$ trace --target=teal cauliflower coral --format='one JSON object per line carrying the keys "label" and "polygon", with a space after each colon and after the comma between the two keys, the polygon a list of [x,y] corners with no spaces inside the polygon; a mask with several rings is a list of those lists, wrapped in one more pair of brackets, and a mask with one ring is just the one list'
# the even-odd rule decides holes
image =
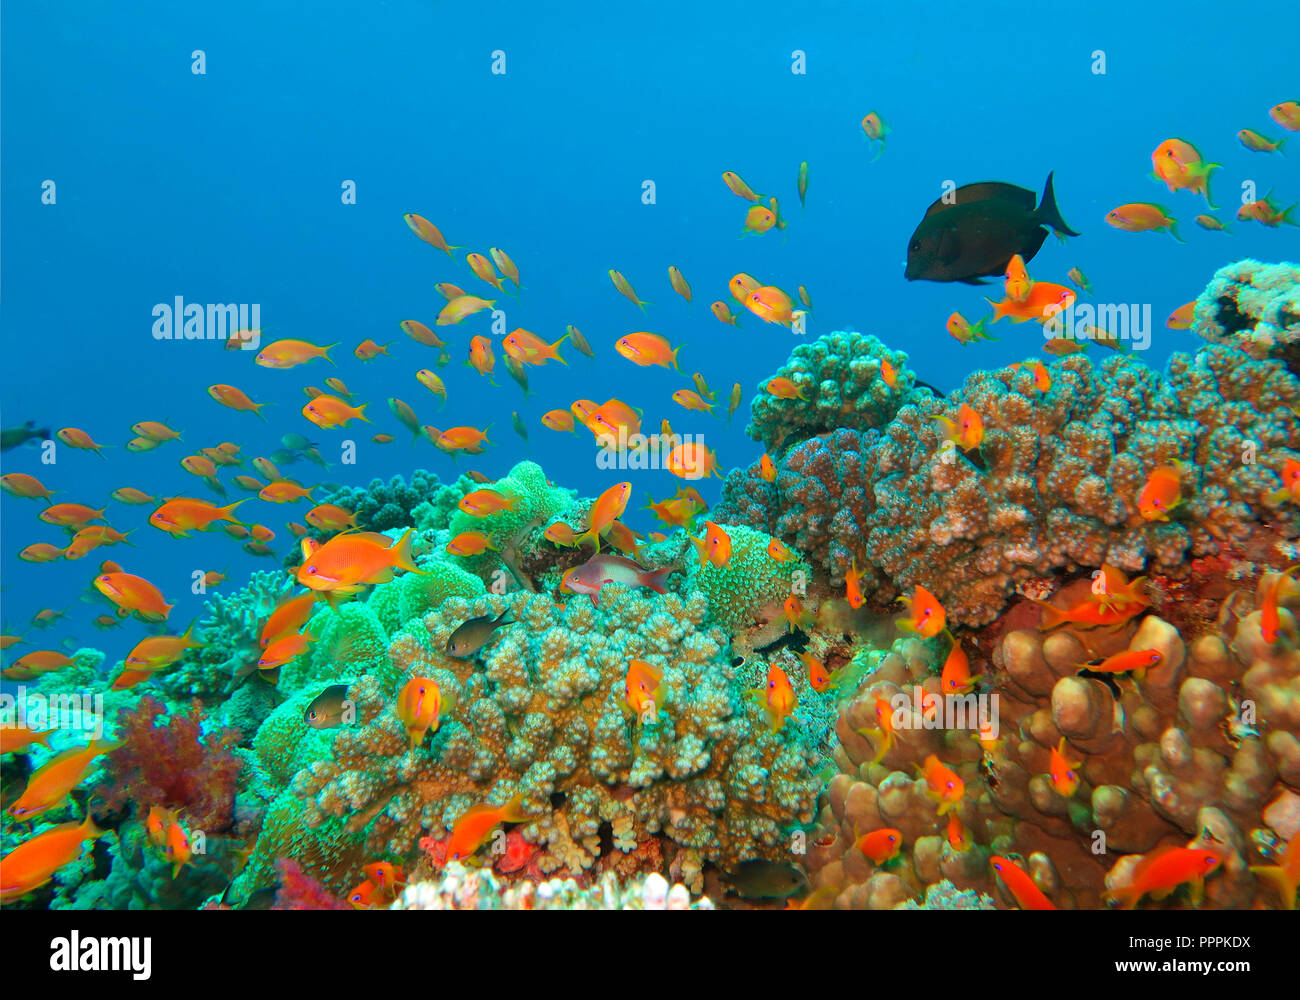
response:
{"label": "teal cauliflower coral", "polygon": [[811,578],[811,567],[796,554],[784,561],[777,560],[767,551],[773,536],[741,525],[724,524],[720,526],[731,539],[731,555],[725,567],[718,567],[707,561],[702,561],[693,546],[687,557],[687,591],[698,591],[704,594],[709,603],[709,619],[732,632],[780,613],[781,607],[791,594],[803,592]]}
{"label": "teal cauliflower coral", "polygon": [[[457,708],[424,744],[413,750],[390,705],[400,685],[385,690],[390,706],[360,727],[338,732],[330,759],[317,761],[294,778],[294,787],[305,799],[309,824],[336,822],[346,815],[363,817],[368,851],[406,858],[422,834],[443,835],[471,805],[521,796],[534,819],[524,827],[525,838],[547,846],[540,862],[545,869],[584,870],[601,851],[600,829],[608,823],[616,848],[627,852],[660,832],[703,861],[732,865],[756,857],[777,857],[786,850],[791,831],[810,823],[821,786],[813,771],[821,759],[812,740],[796,721],[773,733],[761,709],[743,693],[764,666],[759,658],[745,665],[744,680],[732,667],[724,631],[705,627],[708,600],[628,591],[611,584],[596,609],[583,596],[558,606],[549,595],[453,599],[395,637],[389,655],[415,675],[434,676],[456,696]],[[509,606],[518,623],[503,629],[476,661],[451,659],[443,653],[449,633],[469,617],[497,613]],[[663,695],[654,723],[641,725],[624,706],[625,675],[631,658],[646,659],[664,672]]]}
{"label": "teal cauliflower coral", "polygon": [[[829,430],[839,428],[864,429],[885,426],[914,392],[915,374],[906,367],[907,354],[888,348],[875,336],[839,331],[797,346],[775,376],[790,379],[803,398],[781,398],[768,392],[769,379],[761,383],[751,406],[751,421],[745,431],[751,438],[762,442],[772,454],[790,445]],[[894,387],[884,379],[882,364],[887,360],[897,373]]]}

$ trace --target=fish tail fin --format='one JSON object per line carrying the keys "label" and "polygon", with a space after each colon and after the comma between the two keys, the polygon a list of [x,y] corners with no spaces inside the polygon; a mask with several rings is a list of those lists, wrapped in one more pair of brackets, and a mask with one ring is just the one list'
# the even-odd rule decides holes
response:
{"label": "fish tail fin", "polygon": [[267,418],[261,413],[261,409],[272,404],[268,402],[261,403],[252,404],[253,411],[259,418],[265,422]]}
{"label": "fish tail fin", "polygon": [[1177,223],[1175,219],[1170,218],[1168,228],[1169,233],[1177,242],[1186,244],[1186,241],[1177,233]]}
{"label": "fish tail fin", "polygon": [[1048,226],[1059,234],[1070,236],[1080,235],[1068,226],[1061,216],[1055,198],[1053,182],[1054,172],[1049,172],[1044,187],[1040,203],[1034,214],[1035,220],[1040,224]]}
{"label": "fish tail fin", "polygon": [[1294,910],[1296,905],[1297,882],[1287,871],[1280,866],[1250,866],[1250,872],[1273,886],[1281,897],[1283,908],[1289,910]]}
{"label": "fish tail fin", "polygon": [[666,583],[668,578],[674,570],[674,567],[669,566],[649,572],[644,579],[644,584],[655,592],[662,594],[667,592],[667,588]]}
{"label": "fish tail fin", "polygon": [[329,356],[328,352],[335,347],[337,347],[339,342],[336,342],[323,348],[321,357],[331,364],[337,367],[336,363]]}
{"label": "fish tail fin", "polygon": [[677,356],[680,350],[686,345],[682,344],[673,350],[671,356],[672,368],[680,374],[680,369],[678,365],[678,361]]}
{"label": "fish tail fin", "polygon": [[219,508],[223,515],[221,519],[237,524],[242,523],[233,517],[233,510],[249,498],[244,498],[226,506]]}
{"label": "fish tail fin", "polygon": [[394,565],[409,572],[420,574],[426,573],[415,564],[412,553],[412,537],[414,532],[414,528],[408,528],[404,535],[392,546],[395,556]]}
{"label": "fish tail fin", "polygon": [[594,545],[598,553],[600,547],[599,534],[593,528],[577,536],[575,540],[575,547],[581,547],[589,542]]}
{"label": "fish tail fin", "polygon": [[1066,621],[1067,616],[1065,612],[1044,601],[1035,600],[1032,602],[1039,606],[1042,613],[1042,621],[1039,628],[1044,631],[1053,629]]}
{"label": "fish tail fin", "polygon": [[[562,364],[567,366],[567,362],[559,355],[559,348],[565,340],[569,339],[569,334],[567,333],[549,347],[553,357]],[[527,389],[525,393],[527,396]]]}
{"label": "fish tail fin", "polygon": [[524,807],[522,794],[516,794],[502,807],[501,816],[504,822],[518,823],[527,822],[532,818]]}

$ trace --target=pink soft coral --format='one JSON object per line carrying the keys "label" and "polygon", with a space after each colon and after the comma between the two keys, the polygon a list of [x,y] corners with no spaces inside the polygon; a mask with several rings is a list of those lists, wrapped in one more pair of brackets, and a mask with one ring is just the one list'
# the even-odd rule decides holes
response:
{"label": "pink soft coral", "polygon": [[334,896],[319,882],[304,873],[298,863],[289,859],[281,859],[276,864],[281,879],[272,910],[352,910],[350,905]]}
{"label": "pink soft coral", "polygon": [[202,710],[196,701],[187,713],[174,712],[164,725],[156,721],[165,711],[163,703],[146,695],[135,710],[123,709],[119,715],[121,746],[107,756],[108,781],[96,790],[110,810],[120,809],[129,801],[142,813],[155,804],[183,812],[187,826],[210,834],[225,831],[233,821],[236,778],[243,763],[229,751],[240,740],[240,733],[230,729],[202,736]]}

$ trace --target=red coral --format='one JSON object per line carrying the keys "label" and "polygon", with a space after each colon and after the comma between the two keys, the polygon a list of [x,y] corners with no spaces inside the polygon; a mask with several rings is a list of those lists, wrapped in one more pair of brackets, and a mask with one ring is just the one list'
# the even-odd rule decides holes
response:
{"label": "red coral", "polygon": [[334,896],[319,882],[304,873],[298,863],[290,859],[282,859],[277,862],[280,884],[272,910],[352,910],[351,905]]}
{"label": "red coral", "polygon": [[187,826],[210,834],[227,830],[233,821],[236,779],[243,763],[229,751],[240,741],[240,733],[228,729],[202,736],[202,709],[196,701],[187,713],[173,712],[166,724],[158,725],[157,718],[167,710],[160,701],[145,695],[135,710],[123,709],[119,714],[121,745],[107,756],[108,781],[96,790],[111,811],[132,802],[140,813],[155,805],[183,811]]}

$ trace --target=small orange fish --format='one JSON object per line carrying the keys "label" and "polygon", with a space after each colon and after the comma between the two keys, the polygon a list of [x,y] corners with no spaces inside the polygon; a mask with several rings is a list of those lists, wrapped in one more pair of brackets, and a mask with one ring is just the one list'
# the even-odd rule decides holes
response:
{"label": "small orange fish", "polygon": [[1163,656],[1157,649],[1149,649],[1128,650],[1111,655],[1099,663],[1087,665],[1084,669],[1090,672],[1115,674],[1133,672],[1138,681],[1144,678],[1146,670],[1158,664]]}
{"label": "small orange fish", "polygon": [[165,620],[173,606],[166,603],[159,589],[148,581],[138,576],[119,572],[102,574],[94,580],[95,588],[119,607],[119,614],[124,616],[129,612],[133,612],[142,620],[156,622]]}
{"label": "small orange fish", "polygon": [[552,544],[563,547],[575,547],[578,543],[577,534],[571,526],[563,522],[556,522],[545,529],[542,536]]}
{"label": "small orange fish", "polygon": [[888,358],[882,358],[880,364],[882,378],[889,387],[895,389],[897,388],[897,371],[895,367]]}
{"label": "small orange fish", "polygon": [[517,291],[521,286],[518,268],[508,254],[500,248],[490,247],[489,254],[495,264],[501,271],[504,278],[514,282]]}
{"label": "small orange fish", "polygon": [[673,348],[666,338],[649,332],[634,332],[618,340],[615,345],[616,351],[625,358],[642,367],[653,366],[670,367],[675,371],[680,371],[676,357],[682,347]]}
{"label": "small orange fish", "polygon": [[1261,579],[1259,590],[1263,593],[1260,605],[1261,612],[1260,623],[1261,633],[1266,642],[1271,645],[1276,643],[1281,630],[1281,623],[1278,605],[1279,594],[1283,584],[1298,567],[1292,567],[1278,574],[1267,574]]}
{"label": "small orange fish", "polygon": [[15,819],[28,822],[63,803],[70,792],[82,781],[95,758],[120,746],[102,741],[93,741],[87,745],[66,750],[51,759],[31,775],[24,791],[5,811]]}
{"label": "small orange fish", "polygon": [[575,422],[571,411],[558,409],[545,412],[540,419],[543,425],[555,431],[571,433],[575,431]]}
{"label": "small orange fish", "polygon": [[970,848],[970,840],[968,832],[964,826],[956,810],[948,812],[947,842],[953,850],[961,852]]}
{"label": "small orange fish", "polygon": [[1179,242],[1184,242],[1176,231],[1177,220],[1169,216],[1166,210],[1159,205],[1148,203],[1129,203],[1117,207],[1106,215],[1105,221],[1114,228],[1133,233],[1164,230]]}
{"label": "small orange fish", "polygon": [[1237,137],[1242,145],[1248,150],[1260,152],[1269,152],[1280,151],[1287,138],[1274,141],[1251,129],[1242,129],[1237,133]]}
{"label": "small orange fish", "polygon": [[570,337],[567,333],[556,341],[550,344],[534,334],[522,328],[518,328],[506,336],[502,344],[505,353],[519,363],[541,366],[551,359],[563,365],[567,365],[558,350],[562,343]]}
{"label": "small orange fish", "polygon": [[736,317],[726,302],[720,300],[712,303],[710,307],[713,314],[719,321],[737,328],[741,329]]}
{"label": "small orange fish", "polygon": [[775,562],[785,562],[791,560],[794,556],[790,549],[778,539],[772,538],[767,547],[767,553]]}
{"label": "small orange fish", "polygon": [[1184,883],[1190,883],[1193,903],[1199,902],[1205,877],[1217,869],[1223,860],[1222,854],[1215,850],[1191,848],[1168,847],[1148,853],[1136,867],[1130,884],[1122,888],[1108,890],[1102,893],[1102,898],[1108,902],[1119,901],[1124,909],[1134,909],[1143,896],[1150,894],[1162,899]]}
{"label": "small orange fish", "polygon": [[297,580],[304,586],[334,597],[358,593],[367,586],[390,581],[397,569],[418,573],[424,572],[414,564],[411,552],[412,529],[408,529],[401,539],[392,542],[387,536],[367,533],[346,533],[335,536],[321,546],[306,538],[302,539],[303,562],[297,571]]}
{"label": "small orange fish", "polygon": [[762,197],[754,192],[735,172],[725,171],[721,177],[728,188],[733,193],[747,201],[754,202],[759,202]]}
{"label": "small orange fish", "polygon": [[489,549],[496,550],[496,546],[492,545],[490,537],[481,532],[474,531],[460,532],[446,544],[446,551],[454,555],[466,557],[480,554]]}
{"label": "small orange fish", "polygon": [[507,294],[502,282],[502,278],[497,274],[492,262],[487,257],[477,253],[469,253],[466,260],[474,274],[485,282],[491,285],[504,294]]}
{"label": "small orange fish", "polygon": [[932,638],[944,630],[946,622],[945,610],[936,597],[923,587],[917,584],[911,597],[899,597],[898,601],[907,605],[910,615],[895,621],[900,630],[918,635],[922,638]]}
{"label": "small orange fish", "polygon": [[1007,297],[1017,303],[1023,302],[1029,295],[1033,282],[1030,278],[1024,260],[1020,254],[1014,254],[1011,259],[1005,271],[1004,292]]}
{"label": "small orange fish", "polygon": [[759,234],[764,233],[776,226],[778,222],[777,214],[768,207],[761,205],[753,205],[746,213],[744,229],[744,234],[754,233]]}
{"label": "small orange fish", "polygon": [[363,413],[368,404],[363,404],[359,407],[352,407],[343,399],[327,394],[321,394],[306,404],[301,411],[304,417],[321,428],[326,429],[346,426],[352,419],[359,419],[365,422],[371,422]]}
{"label": "small orange fish", "polygon": [[967,693],[973,685],[974,679],[970,672],[969,661],[959,641],[954,639],[951,649],[942,669],[940,684],[941,692],[946,695],[958,695]]}
{"label": "small orange fish", "polygon": [[805,610],[796,595],[790,594],[783,605],[783,610],[788,623],[789,630],[793,631],[804,623],[807,617]]}
{"label": "small orange fish", "polygon": [[242,524],[234,516],[233,511],[245,501],[239,501],[220,508],[206,501],[190,498],[178,497],[167,501],[150,515],[149,524],[176,537],[188,537],[189,531],[205,531],[215,522],[224,521],[236,525]]}
{"label": "small orange fish", "polygon": [[1177,330],[1185,330],[1190,328],[1193,322],[1196,303],[1195,299],[1177,308],[1171,313],[1166,322],[1166,328]]}
{"label": "small orange fish", "polygon": [[1042,622],[1038,628],[1044,630],[1051,630],[1067,624],[1083,628],[1088,628],[1120,625],[1142,612],[1147,606],[1146,602],[1103,608],[1094,600],[1088,599],[1067,610],[1055,607],[1045,601],[1033,600],[1042,610]]}
{"label": "small orange fish", "polygon": [[653,719],[661,703],[663,671],[644,660],[632,659],[629,663],[625,681],[625,703],[638,719]]}
{"label": "small orange fish", "polygon": [[515,511],[519,509],[520,498],[515,495],[505,495],[493,489],[486,488],[466,493],[458,503],[458,509],[474,517],[484,517],[504,511]]}
{"label": "small orange fish", "polygon": [[824,664],[806,652],[797,654],[807,669],[808,682],[818,694],[836,686],[825,668]]}
{"label": "small orange fish", "polygon": [[377,344],[373,339],[364,339],[354,350],[354,355],[360,360],[364,362],[369,362],[381,354],[389,357],[387,349],[392,343],[381,345]]}
{"label": "small orange fish", "polygon": [[1027,369],[1033,378],[1035,388],[1042,393],[1046,393],[1050,390],[1052,383],[1050,375],[1046,367],[1038,359],[1027,362],[1014,363],[1008,366],[1014,370]]}
{"label": "small orange fish", "polygon": [[722,478],[715,453],[701,442],[696,441],[677,445],[671,450],[665,462],[665,466],[672,474],[684,479],[695,479],[706,478],[711,475]]}
{"label": "small orange fish", "polygon": [[287,370],[317,359],[322,359],[334,364],[327,354],[336,344],[321,347],[302,340],[287,339],[277,341],[269,345],[256,355],[254,362],[259,366],[272,369]]}
{"label": "small orange fish", "polygon": [[432,246],[445,252],[450,256],[453,256],[452,251],[464,248],[457,246],[449,246],[437,227],[421,216],[413,213],[409,213],[403,216],[410,229],[421,239]]}
{"label": "small orange fish", "polygon": [[411,748],[419,746],[429,731],[437,732],[443,714],[454,711],[456,700],[453,692],[444,693],[434,679],[422,677],[413,677],[402,687],[393,711],[406,727]]}
{"label": "small orange fish", "polygon": [[315,605],[320,595],[315,590],[310,590],[303,594],[288,598],[281,602],[264,622],[259,635],[259,646],[265,648],[274,642],[298,631],[308,620],[316,610]]}
{"label": "small orange fish", "polygon": [[806,387],[797,386],[789,377],[780,376],[769,380],[765,387],[766,391],[773,396],[780,399],[794,399],[804,402],[810,401],[806,395]]}
{"label": "small orange fish", "polygon": [[777,470],[769,454],[765,453],[761,456],[759,463],[759,470],[761,478],[765,481],[770,483],[775,481],[777,477]]}
{"label": "small orange fish", "polygon": [[491,375],[495,365],[495,357],[490,340],[486,336],[477,335],[471,338],[469,358],[464,364],[475,369],[482,376],[487,376],[491,382]]}
{"label": "small orange fish", "polygon": [[936,755],[930,754],[925,759],[924,764],[916,769],[927,782],[927,795],[939,805],[937,812],[940,816],[945,814],[964,797],[964,782],[955,772],[940,761]]}
{"label": "small orange fish", "polygon": [[1159,466],[1152,471],[1138,497],[1138,507],[1140,515],[1147,521],[1169,521],[1169,514],[1182,503],[1180,469],[1174,466]]}
{"label": "small orange fish", "polygon": [[282,666],[307,653],[317,637],[308,632],[306,633],[290,633],[274,640],[266,646],[256,663],[259,670],[270,671]]}
{"label": "small orange fish", "polygon": [[187,650],[204,648],[205,644],[193,640],[194,623],[191,623],[184,634],[177,636],[153,636],[144,638],[132,648],[123,662],[129,669],[159,670],[177,661]]}
{"label": "small orange fish", "polygon": [[593,503],[588,515],[589,521],[588,530],[576,538],[579,545],[590,543],[599,549],[599,537],[611,523],[624,515],[630,496],[632,486],[628,481],[611,487],[604,491],[598,499]]}
{"label": "small orange fish", "polygon": [[357,527],[355,513],[341,506],[326,503],[315,506],[305,514],[304,518],[310,525],[324,531],[335,532]]}
{"label": "small orange fish", "polygon": [[771,730],[777,733],[783,726],[785,721],[793,712],[797,705],[797,698],[786,673],[776,663],[770,663],[768,669],[766,680],[764,687],[750,692],[751,697],[760,702],[767,713]]}
{"label": "small orange fish", "polygon": [[71,448],[79,450],[92,450],[102,459],[107,460],[102,453],[103,446],[95,443],[89,434],[83,430],[76,428],[68,427],[58,431],[56,435],[60,441]]}
{"label": "small orange fish", "polygon": [[1081,766],[1081,762],[1070,760],[1066,755],[1066,742],[1065,737],[1061,737],[1058,746],[1052,749],[1050,754],[1048,775],[1054,788],[1062,797],[1069,798],[1073,796],[1079,785],[1079,777],[1075,769]]}
{"label": "small orange fish", "polygon": [[858,836],[856,829],[854,846],[877,866],[881,866],[898,857],[902,844],[902,835],[899,830],[892,828],[883,828]]}
{"label": "small orange fish", "polygon": [[456,821],[446,848],[446,860],[451,861],[462,861],[477,852],[488,839],[494,828],[503,823],[519,823],[528,822],[530,818],[523,806],[522,796],[517,795],[503,806],[497,807],[486,805],[473,806]]}
{"label": "small orange fish", "polygon": [[728,565],[732,552],[732,542],[730,536],[713,521],[705,521],[705,537],[702,539],[691,536],[691,541],[697,550],[701,564],[707,562],[718,568],[723,568]]}
{"label": "small orange fish", "polygon": [[1023,300],[1015,300],[1008,297],[999,302],[985,299],[993,308],[992,322],[997,322],[1005,317],[1010,317],[1013,323],[1020,323],[1032,320],[1043,324],[1061,311],[1070,308],[1076,300],[1076,293],[1065,286],[1048,282],[1034,282]]}
{"label": "small orange fish", "polygon": [[1058,909],[1037,886],[1029,874],[1005,857],[995,855],[990,858],[990,864],[994,871],[1002,880],[1022,910],[1053,910]]}
{"label": "small orange fish", "polygon": [[296,502],[303,499],[313,500],[311,494],[313,488],[305,488],[292,480],[279,480],[269,484],[257,493],[259,498],[266,501],[283,504]]}
{"label": "small orange fish", "polygon": [[752,294],[762,286],[761,282],[745,272],[740,272],[732,277],[729,282],[729,289],[734,298],[742,304],[746,304]]}
{"label": "small orange fish", "polygon": [[626,298],[645,312],[647,307],[650,303],[640,300],[632,287],[625,277],[617,270],[610,269],[608,273],[616,289]]}
{"label": "small orange fish", "polygon": [[84,842],[102,835],[105,831],[96,827],[89,814],[82,823],[71,822],[54,827],[22,843],[0,861],[0,902],[9,903],[49,882],[55,872],[76,860],[81,853]]}
{"label": "small orange fish", "polygon": [[846,599],[853,609],[861,608],[866,601],[860,586],[862,575],[856,564],[855,556],[849,569],[845,574],[846,592]]}

